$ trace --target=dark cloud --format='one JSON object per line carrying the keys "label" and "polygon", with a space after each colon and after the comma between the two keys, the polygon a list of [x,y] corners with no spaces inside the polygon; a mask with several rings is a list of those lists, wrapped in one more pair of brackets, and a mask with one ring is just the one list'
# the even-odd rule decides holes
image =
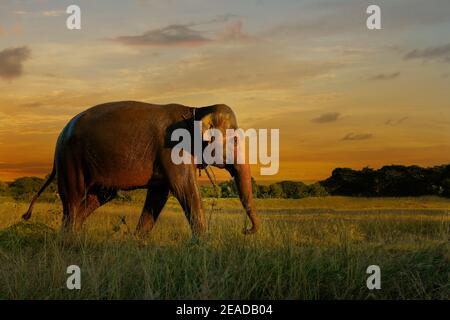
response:
{"label": "dark cloud", "polygon": [[344,141],[349,141],[366,140],[370,139],[374,136],[371,134],[360,134],[350,133],[348,134],[341,139]]}
{"label": "dark cloud", "polygon": [[30,162],[14,163],[10,163],[0,162],[0,171],[8,173],[18,173],[28,175],[32,174],[33,175],[44,175],[48,173],[51,169],[51,164],[47,162]]}
{"label": "dark cloud", "polygon": [[202,33],[193,29],[188,25],[172,25],[162,28],[148,31],[140,35],[132,36],[121,36],[111,39],[123,44],[135,46],[199,46],[207,43],[211,40],[203,36]]}
{"label": "dark cloud", "polygon": [[427,60],[441,60],[445,62],[450,62],[450,44],[446,44],[444,45],[436,46],[423,49],[424,50],[416,49],[409,52],[404,56],[404,60],[420,59]]}
{"label": "dark cloud", "polygon": [[38,102],[32,102],[28,103],[25,103],[20,105],[21,107],[26,108],[34,108],[41,107],[42,105],[42,103]]}
{"label": "dark cloud", "polygon": [[369,80],[391,80],[399,77],[400,76],[400,72],[394,72],[396,73],[382,74],[378,74],[369,78]]}
{"label": "dark cloud", "polygon": [[408,119],[408,117],[402,117],[404,118],[396,119],[388,119],[385,123],[385,125],[398,125],[402,123]]}
{"label": "dark cloud", "polygon": [[312,122],[321,123],[325,123],[334,122],[338,120],[340,116],[340,113],[334,112],[330,112],[332,113],[325,113],[316,118],[315,118],[311,120]]}
{"label": "dark cloud", "polygon": [[28,47],[24,46],[25,47],[9,48],[0,51],[0,77],[8,80],[19,77],[23,74],[23,62],[30,58],[31,54],[31,50]]}

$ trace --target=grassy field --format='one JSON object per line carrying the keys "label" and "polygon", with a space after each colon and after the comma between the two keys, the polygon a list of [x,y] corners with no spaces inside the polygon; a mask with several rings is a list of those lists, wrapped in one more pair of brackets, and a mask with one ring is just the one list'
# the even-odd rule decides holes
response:
{"label": "grassy field", "polygon": [[[412,198],[361,198],[327,197],[295,200],[257,199],[257,205],[262,221],[262,231],[252,236],[241,235],[245,220],[238,199],[219,199],[214,212],[210,210],[210,200],[204,201],[210,228],[207,238],[200,243],[192,241],[187,222],[177,203],[172,198],[162,214],[151,235],[145,242],[135,239],[132,234],[141,210],[141,203],[124,203],[114,202],[98,210],[88,219],[85,232],[75,237],[64,237],[58,232],[61,220],[60,204],[38,203],[30,223],[21,223],[20,216],[26,209],[28,203],[16,202],[8,198],[0,198],[0,299],[274,299],[450,299],[450,254],[449,249],[450,215],[450,200],[434,197]],[[66,288],[66,267],[72,264],[80,265],[82,272],[82,289],[71,291]],[[367,290],[365,268],[374,264],[381,267],[381,290]]]}

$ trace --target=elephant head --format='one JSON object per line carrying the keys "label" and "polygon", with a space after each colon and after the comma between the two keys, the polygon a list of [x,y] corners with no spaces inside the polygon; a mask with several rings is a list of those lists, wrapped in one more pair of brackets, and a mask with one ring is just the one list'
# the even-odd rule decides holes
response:
{"label": "elephant head", "polygon": [[[221,145],[223,158],[223,162],[211,164],[220,168],[225,168],[231,175],[235,181],[241,202],[252,224],[251,228],[243,231],[248,234],[256,232],[259,227],[259,220],[255,208],[253,198],[250,166],[246,159],[244,163],[239,164],[236,159],[240,152],[244,152],[242,148],[238,148],[237,140],[233,137],[233,141],[231,144],[227,141],[227,137],[226,133],[227,129],[238,129],[236,117],[231,108],[225,105],[215,105],[206,107],[196,108],[195,111],[194,120],[201,121],[201,134],[204,140],[203,149],[212,141],[208,134],[211,130],[207,129],[215,129],[221,132],[223,140],[219,145]],[[227,163],[226,154],[226,147],[233,146],[234,161],[231,164]]]}

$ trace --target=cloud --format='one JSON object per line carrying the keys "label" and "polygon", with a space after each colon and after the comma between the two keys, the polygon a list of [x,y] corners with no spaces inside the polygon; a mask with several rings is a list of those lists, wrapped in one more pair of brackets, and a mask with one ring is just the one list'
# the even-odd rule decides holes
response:
{"label": "cloud", "polygon": [[404,60],[420,59],[427,60],[439,60],[450,63],[450,43],[444,45],[429,47],[422,50],[418,49],[413,50],[409,52],[404,56]]}
{"label": "cloud", "polygon": [[30,103],[25,103],[20,105],[21,107],[26,108],[34,108],[41,107],[42,105],[42,103],[38,102],[28,102]]}
{"label": "cloud", "polygon": [[65,14],[66,14],[65,10],[56,10],[36,11],[29,11],[17,10],[13,12],[16,15],[22,16],[26,15],[33,16],[55,17],[61,16]]}
{"label": "cloud", "polygon": [[51,163],[47,162],[33,161],[29,161],[31,162],[12,163],[0,162],[0,169],[1,173],[14,173],[23,175],[27,175],[31,174],[36,175],[44,175],[50,171],[51,167]]}
{"label": "cloud", "polygon": [[31,54],[31,50],[25,46],[24,47],[8,48],[0,51],[0,77],[8,80],[19,77],[23,74],[23,62],[30,58]]}
{"label": "cloud", "polygon": [[229,21],[229,22],[225,24],[225,26],[223,30],[219,36],[220,40],[227,41],[245,41],[251,39],[251,38],[248,34],[243,31],[243,21],[241,20],[237,20],[233,21]]}
{"label": "cloud", "polygon": [[48,10],[50,11],[45,11],[41,12],[42,15],[48,17],[56,17],[61,16],[67,13],[63,10]]}
{"label": "cloud", "polygon": [[400,72],[393,72],[395,73],[383,74],[378,74],[369,78],[369,80],[391,80],[399,77],[400,76]]}
{"label": "cloud", "polygon": [[137,46],[199,46],[207,43],[211,40],[203,36],[202,33],[193,29],[188,25],[172,25],[162,28],[148,31],[140,35],[132,36],[120,36],[111,40],[113,40],[126,45]]}
{"label": "cloud", "polygon": [[334,122],[338,120],[340,116],[340,113],[334,112],[330,112],[332,113],[325,113],[316,118],[315,118],[310,121],[314,122],[319,123],[321,124],[324,123]]}
{"label": "cloud", "polygon": [[366,140],[370,139],[374,136],[371,134],[360,134],[350,133],[346,135],[342,138],[342,141],[351,141]]}
{"label": "cloud", "polygon": [[396,119],[388,119],[385,123],[385,125],[398,125],[402,123],[408,119],[410,117],[402,117],[404,118]]}
{"label": "cloud", "polygon": [[[139,35],[121,36],[109,39],[126,45],[137,46],[157,46],[159,47],[174,46],[184,47],[199,46],[211,43],[239,41],[241,42],[246,41],[255,40],[257,39],[244,32],[243,24],[243,20],[237,19],[235,15],[228,14],[222,15],[206,21],[202,21],[185,24],[170,25],[163,28],[151,30],[143,33]],[[224,25],[222,30],[216,32],[216,36],[211,38],[205,36],[205,32],[196,30],[196,28],[207,25],[216,25],[218,24]]]}

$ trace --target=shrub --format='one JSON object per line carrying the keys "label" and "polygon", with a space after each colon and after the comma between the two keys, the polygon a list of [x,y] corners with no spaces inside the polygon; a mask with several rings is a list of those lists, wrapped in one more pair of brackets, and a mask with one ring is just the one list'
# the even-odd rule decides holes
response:
{"label": "shrub", "polygon": [[202,197],[211,198],[215,198],[216,196],[221,197],[221,190],[219,186],[218,185],[215,189],[213,185],[202,185],[204,186],[200,186],[200,192]]}
{"label": "shrub", "polygon": [[236,186],[233,180],[228,180],[230,181],[221,182],[219,185],[220,193],[222,198],[231,198],[238,197],[237,190]]}
{"label": "shrub", "polygon": [[450,198],[450,178],[448,178],[444,180],[442,182],[442,196]]}
{"label": "shrub", "polygon": [[9,188],[7,184],[7,183],[0,181],[0,196],[3,196],[8,194],[9,192]]}
{"label": "shrub", "polygon": [[257,197],[260,198],[269,198],[270,196],[270,190],[269,186],[265,185],[258,185],[257,188]]}
{"label": "shrub", "polygon": [[17,200],[28,200],[39,190],[43,183],[43,179],[36,177],[24,177],[14,180],[10,185],[10,193],[13,198]]}
{"label": "shrub", "polygon": [[276,183],[269,185],[269,196],[272,198],[282,198],[283,194],[283,190],[280,184]]}
{"label": "shrub", "polygon": [[309,196],[313,197],[317,197],[328,196],[328,193],[324,187],[319,183],[315,183],[313,184],[308,186],[308,190]]}
{"label": "shrub", "polygon": [[289,181],[283,181],[278,183],[281,187],[283,191],[283,197],[285,198],[289,198],[296,199],[303,198],[308,196],[308,189],[307,185],[301,182]]}

